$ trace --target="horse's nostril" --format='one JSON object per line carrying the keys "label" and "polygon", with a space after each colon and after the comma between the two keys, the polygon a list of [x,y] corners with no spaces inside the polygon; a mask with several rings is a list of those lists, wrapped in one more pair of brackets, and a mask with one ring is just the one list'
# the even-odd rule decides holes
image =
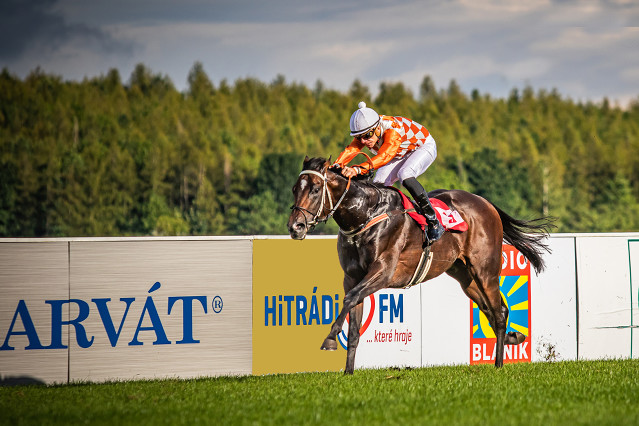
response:
{"label": "horse's nostril", "polygon": [[296,231],[300,231],[304,229],[305,227],[305,225],[303,223],[299,222],[297,223],[295,223],[294,228]]}

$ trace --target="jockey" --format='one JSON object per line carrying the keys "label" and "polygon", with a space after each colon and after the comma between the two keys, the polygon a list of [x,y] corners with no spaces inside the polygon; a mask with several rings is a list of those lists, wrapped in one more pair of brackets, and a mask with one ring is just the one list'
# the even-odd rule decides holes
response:
{"label": "jockey", "polygon": [[371,164],[367,162],[351,167],[346,166],[365,146],[375,155],[372,159],[372,168],[378,171],[373,181],[389,186],[399,180],[412,196],[428,223],[428,228],[426,234],[429,244],[439,239],[444,232],[444,228],[437,219],[436,214],[429,200],[428,194],[416,178],[425,172],[434,161],[437,155],[436,142],[424,126],[404,117],[379,115],[376,111],[366,106],[365,102],[360,102],[357,109],[350,118],[350,135],[355,138],[338,157],[333,166],[342,169],[342,175],[348,178],[370,172]]}

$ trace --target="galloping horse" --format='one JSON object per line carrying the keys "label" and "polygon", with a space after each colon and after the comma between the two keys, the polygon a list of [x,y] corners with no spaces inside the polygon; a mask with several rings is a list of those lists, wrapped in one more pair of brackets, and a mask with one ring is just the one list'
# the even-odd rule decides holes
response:
{"label": "galloping horse", "polygon": [[[411,281],[423,253],[422,244],[423,232],[419,225],[406,214],[400,194],[396,190],[366,181],[348,179],[330,169],[330,159],[305,157],[303,169],[293,189],[295,201],[288,223],[289,233],[293,239],[301,240],[318,223],[333,217],[340,228],[337,245],[339,260],[344,273],[343,285],[345,293],[342,309],[321,346],[322,350],[337,350],[336,338],[348,313],[350,313],[347,356],[345,374],[353,374],[356,349],[359,342],[364,299],[380,289],[405,287]],[[502,260],[502,244],[504,240],[517,248],[531,263],[538,273],[545,265],[540,253],[548,248],[543,242],[552,226],[551,221],[544,217],[529,221],[514,219],[480,196],[460,190],[438,190],[428,193],[459,212],[468,225],[468,230],[461,233],[447,232],[429,248],[433,255],[430,269],[424,280],[435,278],[445,272],[458,281],[466,295],[475,302],[488,319],[497,339],[495,358],[495,367],[503,366],[504,344],[517,345],[527,337],[518,332],[506,333],[508,310],[500,294],[499,279]],[[367,228],[369,220],[384,214],[388,217]]]}

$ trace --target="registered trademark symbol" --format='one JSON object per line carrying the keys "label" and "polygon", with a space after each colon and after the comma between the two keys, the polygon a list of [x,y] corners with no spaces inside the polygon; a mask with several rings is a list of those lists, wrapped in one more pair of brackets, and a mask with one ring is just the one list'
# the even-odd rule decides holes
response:
{"label": "registered trademark symbol", "polygon": [[223,307],[223,301],[221,297],[220,296],[216,296],[213,298],[212,305],[213,310],[215,313],[219,313],[222,311]]}

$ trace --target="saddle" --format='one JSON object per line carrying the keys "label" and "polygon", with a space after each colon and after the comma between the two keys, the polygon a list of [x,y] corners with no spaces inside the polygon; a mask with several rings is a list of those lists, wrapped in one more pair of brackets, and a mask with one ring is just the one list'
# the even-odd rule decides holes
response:
{"label": "saddle", "polygon": [[[435,198],[429,198],[431,204],[436,212],[437,218],[446,231],[452,231],[463,232],[468,230],[468,225],[457,211],[452,209],[445,203],[439,199]],[[420,226],[423,232],[425,231],[427,224],[426,220],[423,215],[419,214],[416,209],[412,200],[400,190],[394,187],[388,187],[395,190],[401,195],[404,208],[411,218],[415,220]]]}
{"label": "saddle", "polygon": [[[429,198],[438,219],[446,231],[452,231],[463,232],[468,229],[468,225],[457,211],[452,209],[442,201],[436,198]],[[430,250],[430,245],[425,243],[420,259],[413,275],[407,285],[402,288],[407,289],[425,280],[430,269],[433,258],[433,254]],[[426,232],[427,222],[424,216],[418,213],[412,200],[405,195],[402,191],[396,188],[392,187],[400,193],[403,206],[408,215],[419,224],[423,232]]]}
{"label": "saddle", "polygon": [[[427,223],[425,217],[417,212],[412,200],[405,195],[402,191],[394,187],[386,187],[395,191],[401,195],[402,199],[403,210],[396,210],[381,214],[371,219],[360,228],[350,232],[346,232],[340,229],[340,233],[346,236],[354,236],[362,233],[378,223],[387,220],[396,215],[407,214],[418,223],[424,233],[426,229]],[[457,211],[452,209],[442,201],[436,198],[430,198],[430,201],[436,213],[438,219],[446,231],[452,231],[463,232],[468,229],[468,225]]]}

